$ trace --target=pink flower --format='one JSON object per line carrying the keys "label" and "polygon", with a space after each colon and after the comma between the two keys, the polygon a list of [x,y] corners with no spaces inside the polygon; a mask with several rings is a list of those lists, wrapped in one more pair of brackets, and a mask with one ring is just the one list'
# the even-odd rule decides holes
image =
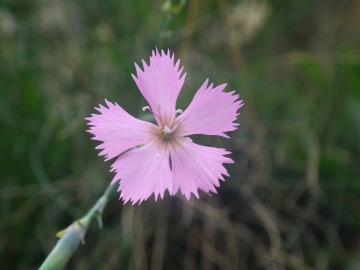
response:
{"label": "pink flower", "polygon": [[174,66],[174,55],[162,51],[161,55],[157,50],[152,52],[149,66],[143,61],[144,72],[136,63],[137,77],[132,75],[138,87],[150,106],[144,107],[143,110],[149,110],[156,117],[157,125],[134,118],[125,111],[117,104],[106,101],[107,107],[101,105],[97,109],[100,113],[87,118],[91,127],[88,131],[94,135],[93,139],[103,142],[95,149],[102,149],[101,155],[105,155],[106,160],[118,157],[110,170],[116,172],[112,185],[121,179],[119,188],[124,204],[130,200],[133,204],[144,201],[154,193],[156,201],[159,194],[163,198],[165,190],[169,191],[170,195],[175,195],[179,189],[189,199],[192,192],[198,199],[198,188],[207,193],[212,192],[216,193],[215,187],[219,187],[219,179],[225,181],[222,175],[229,176],[222,163],[234,163],[231,159],[224,156],[230,153],[224,149],[202,146],[194,143],[187,136],[195,134],[216,135],[229,138],[225,133],[236,129],[239,124],[234,123],[238,115],[237,111],[243,104],[233,92],[223,93],[226,84],[215,87],[206,80],[197,92],[189,107],[184,111],[175,108],[177,98],[185,80],[185,74],[181,76],[183,68],[179,69],[179,59]]}

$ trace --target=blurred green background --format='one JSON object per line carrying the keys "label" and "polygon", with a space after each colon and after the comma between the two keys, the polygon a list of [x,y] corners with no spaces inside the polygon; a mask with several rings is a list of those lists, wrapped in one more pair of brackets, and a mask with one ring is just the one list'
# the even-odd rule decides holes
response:
{"label": "blurred green background", "polygon": [[206,0],[177,1],[113,0],[96,1],[74,0],[4,0],[0,5],[0,200],[0,269],[37,269],[57,241],[55,234],[86,213],[103,192],[113,176],[109,171],[111,162],[104,163],[88,133],[84,118],[95,112],[94,107],[106,99],[118,103],[132,115],[142,117],[141,108],[147,105],[130,75],[135,72],[134,62],[148,61],[152,49],[170,49],[181,61],[188,75],[176,107],[184,109],[207,77],[217,85],[228,82],[227,91],[236,89],[245,103],[238,120],[241,125],[237,131],[230,134],[230,140],[213,137],[195,137],[197,143],[227,148],[235,162],[227,167],[231,176],[218,189],[218,195],[209,196],[201,192],[200,200],[166,196],[156,203],[152,197],[139,206],[124,205],[115,194],[104,211],[104,228],[100,230],[94,220],[84,241],[68,264],[68,269],[360,269],[360,1],[311,0],[265,1]]}

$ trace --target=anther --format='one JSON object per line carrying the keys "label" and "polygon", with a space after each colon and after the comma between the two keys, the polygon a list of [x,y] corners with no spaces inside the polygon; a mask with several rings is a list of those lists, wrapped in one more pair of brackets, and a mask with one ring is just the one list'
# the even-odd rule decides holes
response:
{"label": "anther", "polygon": [[151,112],[150,106],[146,106],[141,109],[144,111],[149,110]]}

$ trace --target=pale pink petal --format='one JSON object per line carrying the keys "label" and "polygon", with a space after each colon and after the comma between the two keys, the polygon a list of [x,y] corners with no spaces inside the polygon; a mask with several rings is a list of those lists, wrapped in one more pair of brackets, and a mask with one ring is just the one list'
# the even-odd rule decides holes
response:
{"label": "pale pink petal", "polygon": [[225,137],[229,137],[223,132],[227,132],[235,130],[239,124],[234,123],[238,115],[237,111],[243,104],[241,100],[236,100],[240,97],[234,91],[227,93],[223,91],[226,85],[227,84],[220,85],[214,88],[212,83],[209,87],[207,79],[205,82],[197,92],[188,108],[175,120],[178,127],[176,131],[176,136],[186,136],[194,134],[216,135]]}
{"label": "pale pink petal", "polygon": [[198,199],[198,189],[200,189],[207,193],[212,192],[217,193],[215,187],[219,187],[219,179],[224,181],[222,174],[223,175],[229,176],[226,169],[221,165],[224,163],[234,163],[230,158],[223,156],[231,153],[223,149],[203,146],[193,143],[184,138],[181,139],[173,140],[171,143],[170,153],[172,162],[173,184],[172,194],[175,195],[179,188],[188,200],[192,192]]}
{"label": "pale pink petal", "polygon": [[105,155],[106,160],[116,157],[125,151],[140,144],[146,144],[152,140],[154,140],[160,132],[158,127],[150,123],[136,119],[123,110],[118,104],[114,104],[106,100],[107,108],[101,105],[97,109],[101,114],[95,114],[85,119],[89,121],[88,125],[91,126],[88,132],[96,136],[91,139],[104,142],[95,148],[104,150],[98,155]]}
{"label": "pale pink petal", "polygon": [[169,162],[169,148],[167,144],[163,143],[160,148],[159,139],[146,145],[132,150],[119,157],[112,166],[112,171],[117,172],[112,182],[112,184],[120,180],[120,186],[118,191],[121,191],[121,197],[124,201],[124,203],[128,202],[129,200],[134,204],[139,201],[140,203],[150,197],[154,192],[156,201],[159,194],[162,199],[167,188],[170,194],[172,193],[172,175]]}
{"label": "pale pink petal", "polygon": [[169,50],[167,54],[163,51],[160,54],[157,50],[152,52],[152,56],[150,58],[150,65],[148,66],[144,60],[143,65],[144,71],[141,70],[139,66],[135,64],[137,73],[137,77],[132,75],[138,87],[145,98],[148,102],[153,112],[160,115],[161,119],[157,119],[159,125],[171,122],[175,115],[175,107],[177,98],[185,79],[186,73],[182,77],[181,75],[183,68],[179,69],[180,61],[178,60],[174,65],[174,55],[171,56]]}

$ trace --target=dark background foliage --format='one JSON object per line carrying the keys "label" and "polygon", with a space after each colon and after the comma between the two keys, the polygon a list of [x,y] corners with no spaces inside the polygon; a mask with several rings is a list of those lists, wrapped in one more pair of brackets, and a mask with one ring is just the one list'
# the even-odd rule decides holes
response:
{"label": "dark background foliage", "polygon": [[155,202],[153,197],[139,206],[124,205],[114,196],[104,212],[104,228],[99,230],[94,220],[84,241],[68,264],[69,269],[360,269],[360,171],[359,167],[360,129],[360,2],[327,0],[249,1],[215,0],[208,1],[192,0],[177,10],[178,1],[169,1],[171,11],[164,6],[164,1],[133,1],[5,0],[0,5],[0,200],[0,269],[37,269],[56,242],[55,233],[83,215],[103,192],[111,179],[110,162],[104,163],[86,129],[84,118],[96,111],[92,108],[106,99],[116,102],[133,115],[142,117],[141,107],[147,106],[130,75],[135,72],[134,62],[148,61],[152,49],[171,49],[181,61],[188,75],[176,107],[184,109],[206,77],[217,85],[227,81],[227,92],[235,88],[245,102],[238,120],[241,125],[230,140],[200,136],[193,139],[202,144],[225,147],[231,151],[235,164],[227,166],[231,176],[218,189],[218,195],[209,196],[201,193],[201,200],[192,198],[189,202],[180,195]]}

